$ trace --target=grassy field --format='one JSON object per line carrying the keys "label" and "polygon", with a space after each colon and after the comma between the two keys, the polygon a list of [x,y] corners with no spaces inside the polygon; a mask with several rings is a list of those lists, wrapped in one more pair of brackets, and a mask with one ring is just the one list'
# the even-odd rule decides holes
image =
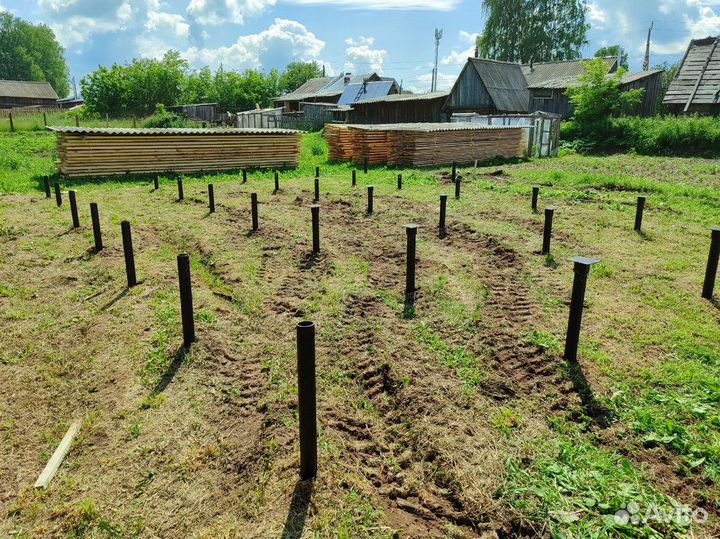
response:
{"label": "grassy field", "polygon": [[[280,173],[281,191],[273,195],[271,173],[254,171],[243,185],[236,173],[184,178],[186,201],[177,203],[175,178],[163,178],[156,193],[149,178],[63,182],[65,202],[60,209],[41,192],[42,176],[53,173],[54,136],[42,133],[0,134],[0,353],[0,537],[411,538],[711,538],[720,534],[720,315],[718,303],[700,299],[711,225],[720,225],[719,169],[713,160],[619,156],[597,158],[577,156],[464,169],[462,199],[449,201],[447,237],[437,235],[438,196],[452,191],[448,169],[359,171],[357,188],[350,186],[350,166],[328,164],[320,135],[305,136],[301,168]],[[298,481],[298,457],[295,325],[301,319],[315,320],[318,330],[319,474],[312,485]],[[599,258],[589,278],[578,365],[568,365],[562,358],[574,254]],[[175,255],[190,253],[198,342],[183,354]],[[419,223],[418,292],[414,317],[403,316],[405,223]],[[82,421],[82,432],[49,489],[37,492],[31,486],[72,421]],[[541,207],[557,207],[552,256],[539,255],[543,215],[530,212],[531,186],[541,185]],[[310,257],[310,206],[315,165],[321,166],[321,257]],[[131,222],[140,285],[127,291],[119,226],[125,218]],[[106,249],[93,254],[88,203],[99,203]],[[632,232],[635,198],[641,193],[648,198],[643,234]],[[76,189],[82,227],[72,230],[65,189]],[[250,235],[249,193],[260,195],[260,231]],[[375,214],[365,214],[365,185],[376,185]],[[215,184],[217,214],[207,211],[207,182]],[[404,190],[395,189],[397,172],[403,173]]]}

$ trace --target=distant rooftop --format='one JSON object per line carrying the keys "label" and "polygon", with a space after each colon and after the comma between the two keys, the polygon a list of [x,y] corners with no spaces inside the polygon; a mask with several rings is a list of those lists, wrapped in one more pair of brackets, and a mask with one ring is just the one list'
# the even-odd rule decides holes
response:
{"label": "distant rooftop", "polygon": [[0,97],[26,98],[35,99],[40,99],[57,100],[58,96],[52,87],[48,82],[20,81],[0,80]]}

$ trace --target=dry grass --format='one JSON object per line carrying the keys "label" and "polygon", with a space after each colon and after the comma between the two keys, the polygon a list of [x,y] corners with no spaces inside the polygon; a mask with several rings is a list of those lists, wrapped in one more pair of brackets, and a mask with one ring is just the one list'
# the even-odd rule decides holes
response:
{"label": "dry grass", "polygon": [[[713,205],[691,197],[685,206],[675,197],[664,206],[649,197],[645,236],[632,232],[632,192],[596,190],[577,198],[587,187],[557,185],[542,190],[542,202],[556,205],[555,270],[538,253],[542,218],[529,212],[529,183],[546,179],[549,161],[505,167],[509,175],[489,176],[467,170],[462,200],[449,203],[448,236],[440,240],[435,230],[438,194],[452,191],[447,183],[406,180],[403,192],[394,189],[394,175],[372,177],[376,187],[375,215],[365,216],[364,175],[354,191],[348,178],[322,176],[322,257],[309,258],[312,179],[281,179],[282,192],[272,195],[272,181],[214,177],[218,213],[208,215],[204,182],[186,178],[184,203],[175,202],[175,184],[165,181],[157,193],[145,184],[77,186],[82,228],[72,231],[67,203],[60,209],[36,193],[1,197],[0,280],[0,357],[4,383],[0,389],[0,533],[23,537],[392,537],[492,537],[545,536],[556,523],[551,516],[538,517],[506,492],[513,486],[508,460],[527,467],[557,441],[569,439],[633,461],[621,481],[639,483],[636,496],[666,495],[716,511],[717,485],[699,468],[683,481],[685,454],[644,446],[633,432],[633,417],[615,413],[611,426],[603,423],[599,409],[611,406],[619,383],[644,376],[677,357],[678,346],[720,346],[717,307],[698,298]],[[312,318],[318,326],[319,477],[312,487],[298,482],[294,324]],[[591,274],[579,370],[568,369],[560,357],[572,272],[564,258],[577,254],[599,257],[604,263]],[[175,256],[183,251],[191,255],[198,341],[187,355],[182,354]],[[419,291],[414,318],[401,316],[406,222],[419,222],[418,271]],[[82,433],[49,490],[35,493],[31,486],[71,420],[84,418]],[[119,222],[131,221],[140,286],[126,291]],[[88,202],[99,203],[107,250],[93,255]],[[250,235],[249,192],[260,193],[260,232]],[[691,322],[693,337],[665,338]],[[695,537],[710,536],[713,528],[697,528]],[[590,514],[581,518],[591,528],[599,522]],[[612,515],[617,506],[595,511]]]}

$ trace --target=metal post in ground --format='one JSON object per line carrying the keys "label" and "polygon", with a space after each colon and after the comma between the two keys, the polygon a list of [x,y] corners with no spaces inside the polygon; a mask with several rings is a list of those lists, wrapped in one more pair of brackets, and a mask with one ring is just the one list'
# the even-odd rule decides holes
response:
{"label": "metal post in ground", "polygon": [[368,187],[367,185],[367,214],[369,215],[373,213],[374,209],[374,187],[373,185],[369,185]]}
{"label": "metal post in ground", "polygon": [[314,200],[316,203],[319,202],[320,198],[320,193],[319,178],[316,177],[314,180]]}
{"label": "metal post in ground", "polygon": [[44,111],[43,113],[43,118],[45,128],[46,127],[48,126],[47,119],[47,115]]}
{"label": "metal post in ground", "polygon": [[252,230],[257,231],[259,227],[258,220],[258,202],[257,193],[251,193],[251,203],[252,225]]}
{"label": "metal post in ground", "polygon": [[598,260],[578,256],[568,260],[574,263],[574,277],[571,300],[568,324],[565,347],[564,358],[569,361],[576,361],[583,310],[586,286],[591,266],[599,262]]}
{"label": "metal post in ground", "polygon": [[415,282],[415,275],[416,243],[418,224],[405,224],[407,238],[406,253],[406,276],[405,299],[404,309],[406,314],[411,312],[414,307],[415,293],[416,289]]}
{"label": "metal post in ground", "polygon": [[276,170],[274,173],[274,193],[277,193],[279,190],[279,174]]}
{"label": "metal post in ground", "polygon": [[210,214],[211,213],[215,213],[215,205],[214,188],[213,184],[208,184],[209,209]]}
{"label": "metal post in ground", "polygon": [[184,200],[184,189],[183,182],[182,178],[177,180],[178,190],[178,201],[180,201]]}
{"label": "metal post in ground", "polygon": [[446,214],[448,195],[444,194],[445,195],[440,195],[440,206],[439,229],[439,233],[440,237],[444,237],[446,233]]}
{"label": "metal post in ground", "polygon": [[316,166],[315,171],[315,177],[318,178],[320,177],[320,167],[318,166]]}
{"label": "metal post in ground", "polygon": [[368,172],[368,159],[366,156],[364,159],[364,173],[367,174]]}
{"label": "metal post in ground", "polygon": [[538,209],[538,200],[540,187],[536,186],[532,188],[532,197],[531,208],[533,212],[537,213]]}
{"label": "metal post in ground", "polygon": [[56,204],[59,208],[62,204],[62,196],[60,186],[58,182],[57,181],[54,185],[55,197],[56,200]]}
{"label": "metal post in ground", "polygon": [[73,228],[79,228],[80,226],[78,211],[75,191],[71,190],[68,192],[69,197],[70,205]]}
{"label": "metal post in ground", "polygon": [[51,190],[50,181],[48,177],[44,177],[44,186],[46,198],[51,198]]}
{"label": "metal post in ground", "polygon": [[137,285],[137,281],[131,232],[130,222],[126,221],[121,221],[121,227],[122,237],[128,287],[129,288]]}
{"label": "metal post in ground", "polygon": [[711,242],[705,276],[702,297],[708,299],[712,299],[720,255],[720,227],[711,227]]}
{"label": "metal post in ground", "polygon": [[315,255],[319,254],[320,250],[320,238],[319,219],[319,215],[320,205],[311,205],[312,223],[312,253]]}
{"label": "metal post in ground", "polygon": [[455,161],[452,162],[451,176],[451,180],[454,184],[457,178],[457,165]]}
{"label": "metal post in ground", "polygon": [[317,422],[316,399],[316,385],[315,366],[316,362],[315,343],[315,324],[310,321],[303,321],[297,324],[297,361],[298,383],[298,405],[300,452],[300,476],[302,480],[314,479],[317,474]]}
{"label": "metal post in ground", "polygon": [[455,185],[455,199],[459,201],[461,194],[461,180],[460,176],[457,176],[454,181]]}
{"label": "metal post in ground", "polygon": [[12,113],[9,113],[10,128],[11,132],[15,132],[14,125],[13,117]]}
{"label": "metal post in ground", "polygon": [[352,170],[352,187],[356,187],[356,170]]}
{"label": "metal post in ground", "polygon": [[550,253],[551,240],[552,230],[552,226],[555,207],[549,207],[545,209],[545,216],[543,236],[543,242],[541,254],[545,255]]}
{"label": "metal post in ground", "polygon": [[242,171],[242,183],[246,183],[247,181],[247,172],[244,168]]}
{"label": "metal post in ground", "polygon": [[403,185],[402,182],[402,174],[398,174],[397,179],[397,188],[398,190],[402,190]]}
{"label": "metal post in ground", "polygon": [[638,196],[637,201],[635,220],[634,229],[635,231],[640,232],[642,228],[642,224],[644,208],[645,207],[646,197],[642,196]]}
{"label": "metal post in ground", "polygon": [[156,176],[154,179],[154,189],[155,191],[159,190],[159,180]]}
{"label": "metal post in ground", "polygon": [[185,348],[189,348],[196,339],[194,321],[193,305],[190,270],[190,262],[188,254],[178,254],[177,260],[181,309],[181,315],[183,335],[183,343]]}
{"label": "metal post in ground", "polygon": [[99,217],[99,212],[97,203],[91,203],[90,206],[91,217],[93,232],[95,248],[95,253],[100,252],[103,248],[102,236]]}

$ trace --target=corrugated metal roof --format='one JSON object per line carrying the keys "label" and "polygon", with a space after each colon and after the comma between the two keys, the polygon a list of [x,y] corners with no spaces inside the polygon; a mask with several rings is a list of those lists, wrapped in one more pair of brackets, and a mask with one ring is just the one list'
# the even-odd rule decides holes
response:
{"label": "corrugated metal roof", "polygon": [[449,94],[449,92],[428,92],[430,93],[416,94],[395,94],[373,99],[363,101],[362,104],[366,104],[383,102],[414,101],[431,100],[441,98],[446,98]]}
{"label": "corrugated metal roof", "polygon": [[348,84],[342,94],[338,101],[338,105],[348,105],[369,100],[388,96],[396,85],[394,80],[388,81],[382,80],[382,81],[363,83],[358,83]]}
{"label": "corrugated metal roof", "polygon": [[[340,74],[318,92],[318,95],[335,95],[342,94],[346,87],[344,74]],[[348,84],[355,84],[364,82],[366,79],[370,81],[378,81],[382,79],[375,73],[370,73],[366,74],[362,74],[352,75],[351,73]]]}
{"label": "corrugated metal roof", "polygon": [[[545,85],[559,79],[576,79],[584,72],[583,65],[591,59],[574,60],[536,63],[532,63],[532,70],[530,64],[522,65],[522,71],[527,81],[528,88],[550,88],[554,87]],[[603,60],[609,73],[617,68],[617,57],[605,57]]]}
{"label": "corrugated metal roof", "polygon": [[301,132],[296,130],[269,128],[212,128],[208,129],[194,128],[103,128],[81,127],[66,127],[48,126],[48,130],[60,133],[82,134],[89,135],[97,134],[104,135],[134,135],[138,136],[153,135],[236,135],[259,134],[271,134],[275,135],[290,134],[296,134]]}
{"label": "corrugated metal roof", "polygon": [[48,82],[16,81],[4,80],[0,80],[0,97],[8,97],[25,98],[40,99],[57,100],[58,96],[52,87]]}
{"label": "corrugated metal roof", "polygon": [[720,69],[720,39],[715,36],[691,41],[675,78],[671,83],[665,96],[663,102],[667,104],[696,105],[716,104],[720,102],[720,79],[716,76]]}
{"label": "corrugated metal roof", "polygon": [[474,58],[470,60],[491,97],[495,106],[498,111],[509,111],[516,112],[528,110],[529,94],[525,77],[519,64]]}
{"label": "corrugated metal roof", "polygon": [[287,100],[289,101],[300,100],[315,96],[319,91],[334,79],[334,77],[322,77],[310,79],[294,91],[276,98],[276,100]]}
{"label": "corrugated metal roof", "polygon": [[[544,81],[541,86],[532,87],[530,88],[549,89],[564,89],[579,86],[580,84],[579,77],[570,76]],[[654,70],[631,73],[624,75],[621,80],[621,84],[629,84],[657,74],[663,72],[662,68],[657,70]],[[613,76],[612,74],[608,74],[607,77]]]}
{"label": "corrugated metal roof", "polygon": [[334,124],[335,127],[344,127],[369,131],[418,131],[427,132],[450,131],[477,130],[491,130],[518,129],[519,126],[486,125],[467,123],[450,123],[444,122],[442,123],[417,123],[395,124]]}

